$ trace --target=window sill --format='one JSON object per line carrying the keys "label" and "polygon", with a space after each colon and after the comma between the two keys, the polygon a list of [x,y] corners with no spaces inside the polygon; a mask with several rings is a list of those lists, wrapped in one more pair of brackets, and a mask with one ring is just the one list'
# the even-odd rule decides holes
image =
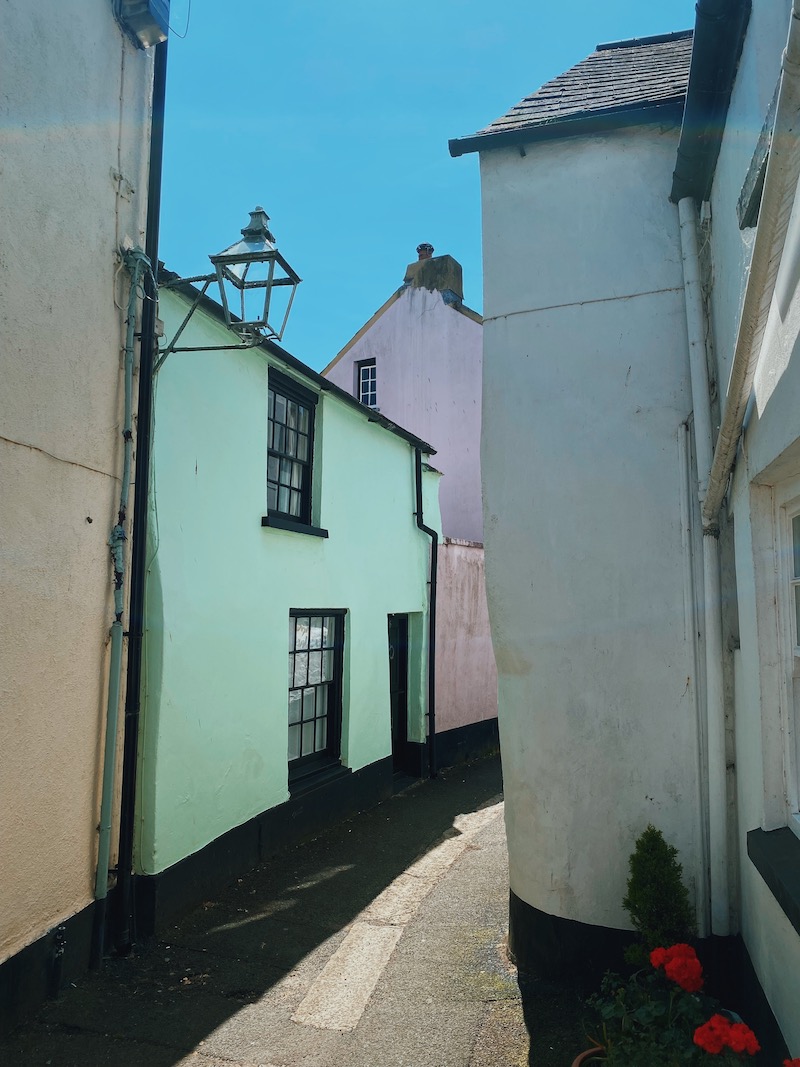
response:
{"label": "window sill", "polygon": [[777,902],[798,934],[800,934],[800,841],[788,826],[768,832],[758,829],[747,832],[747,850],[749,858],[771,891]]}
{"label": "window sill", "polygon": [[271,515],[262,516],[261,523],[262,527],[268,527],[324,538],[328,538],[329,534],[327,529],[320,528],[276,515]]}
{"label": "window sill", "polygon": [[290,795],[294,798],[347,776],[352,773],[352,768],[342,766],[338,760],[334,765],[321,768],[317,768],[302,775],[292,778],[290,773],[289,786]]}

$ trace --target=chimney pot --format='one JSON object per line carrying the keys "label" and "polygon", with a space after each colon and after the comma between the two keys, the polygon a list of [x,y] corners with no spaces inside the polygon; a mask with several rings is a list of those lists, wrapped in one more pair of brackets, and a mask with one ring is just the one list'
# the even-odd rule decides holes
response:
{"label": "chimney pot", "polygon": [[418,254],[418,258],[420,261],[432,258],[434,252],[434,248],[430,243],[424,242],[417,246],[416,250]]}

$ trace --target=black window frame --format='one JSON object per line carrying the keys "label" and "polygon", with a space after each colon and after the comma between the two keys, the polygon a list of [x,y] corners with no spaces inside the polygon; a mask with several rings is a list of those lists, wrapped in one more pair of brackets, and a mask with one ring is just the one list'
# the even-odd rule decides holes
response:
{"label": "black window frame", "polygon": [[[345,625],[347,609],[317,608],[292,608],[288,614],[292,625],[290,632],[289,663],[290,668],[287,698],[287,728],[300,725],[301,755],[292,759],[288,758],[289,741],[287,733],[287,754],[290,790],[312,778],[341,766],[342,703],[344,659]],[[297,618],[334,618],[334,634],[330,649],[333,654],[332,678],[329,682],[309,683],[307,666],[305,682],[295,686],[296,674],[295,657],[305,651],[325,651],[330,647],[322,643],[318,649],[297,649]],[[302,723],[288,723],[292,692],[321,689],[324,684],[327,688],[326,707],[326,744],[325,749],[302,754]],[[320,720],[315,715],[313,720],[315,724]],[[315,693],[315,713],[317,698]]]}
{"label": "black window frame", "polygon": [[[270,367],[268,373],[267,446],[267,513],[265,525],[284,525],[288,528],[299,527],[311,528],[312,507],[315,423],[318,395],[287,376]],[[284,427],[285,432],[291,429],[286,423],[276,422],[274,415],[275,397],[283,398],[287,405],[294,403],[308,410],[309,426],[307,460],[286,451],[274,447],[274,434],[277,427]],[[280,466],[281,461],[300,464],[302,468],[301,485],[294,490],[300,494],[300,507],[298,515],[294,515],[288,510],[269,505],[270,487],[274,484],[279,498],[281,485],[279,473],[277,482],[270,477],[270,459],[275,459]],[[270,405],[271,394],[274,399]]]}
{"label": "black window frame", "polygon": [[[356,362],[356,387],[355,394],[360,403],[373,410],[378,410],[377,393],[377,369],[376,358],[372,358]],[[375,368],[375,372],[372,384],[374,387],[367,392],[375,395],[375,403],[369,403],[363,399],[362,378],[362,370],[371,368]]]}

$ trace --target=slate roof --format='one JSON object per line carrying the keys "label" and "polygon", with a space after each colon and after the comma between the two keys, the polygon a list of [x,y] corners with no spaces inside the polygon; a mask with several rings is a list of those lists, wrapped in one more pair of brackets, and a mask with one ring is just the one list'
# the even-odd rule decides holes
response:
{"label": "slate roof", "polygon": [[541,127],[572,120],[585,119],[634,109],[681,103],[685,98],[689,73],[693,33],[689,30],[676,33],[602,44],[588,57],[526,97],[507,112],[471,137],[462,139],[465,150],[474,150],[481,138]]}

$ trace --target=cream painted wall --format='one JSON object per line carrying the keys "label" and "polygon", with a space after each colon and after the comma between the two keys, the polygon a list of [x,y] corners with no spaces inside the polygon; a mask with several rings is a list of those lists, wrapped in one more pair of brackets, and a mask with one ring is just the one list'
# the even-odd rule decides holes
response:
{"label": "cream painted wall", "polygon": [[0,960],[6,958],[91,901],[93,894],[109,626],[113,617],[108,537],[117,510],[120,467],[122,313],[116,305],[128,296],[114,253],[125,236],[143,241],[153,54],[139,51],[122,36],[106,0],[39,5],[20,0],[4,3],[0,60],[5,88],[2,97],[4,211],[0,213],[0,322],[3,389],[0,404],[0,452],[3,609],[1,626],[0,809],[3,813],[0,852]]}
{"label": "cream painted wall", "polygon": [[677,215],[668,198],[678,131],[633,129],[599,136],[528,146],[524,157],[515,149],[487,151],[481,158],[485,294],[482,458],[487,592],[497,666],[511,888],[522,900],[551,915],[612,927],[628,926],[621,904],[633,840],[651,820],[680,851],[686,878],[700,901],[703,888],[694,637],[689,564],[683,553],[678,430],[691,411]]}
{"label": "cream painted wall", "polygon": [[[158,373],[151,505],[153,534],[148,573],[144,711],[142,724],[137,854],[137,869],[155,874],[240,823],[287,799],[287,693],[288,621],[290,608],[347,608],[342,764],[356,770],[391,754],[387,618],[389,613],[427,614],[429,539],[415,525],[414,451],[408,443],[329,393],[322,393],[317,409],[314,467],[319,486],[316,521],[330,532],[327,539],[260,526],[266,507],[267,355],[259,349],[242,352],[174,353]],[[412,735],[425,737],[422,698],[426,666],[422,648],[412,649]],[[183,335],[186,344],[231,344],[231,335],[201,310]],[[425,474],[424,521],[438,529],[437,474]],[[173,330],[187,304],[175,293],[162,292],[159,313]],[[425,631],[412,623],[412,635]]]}

